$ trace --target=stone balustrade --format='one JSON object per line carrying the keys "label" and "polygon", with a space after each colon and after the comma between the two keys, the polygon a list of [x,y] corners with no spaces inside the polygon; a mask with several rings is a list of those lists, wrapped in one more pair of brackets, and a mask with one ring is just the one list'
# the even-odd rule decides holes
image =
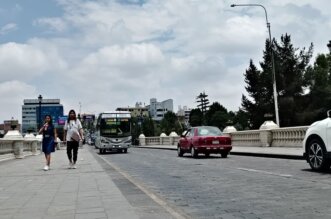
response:
{"label": "stone balustrade", "polygon": [[18,131],[14,130],[13,131],[9,131],[4,138],[0,139],[0,159],[8,159],[15,158],[20,159],[26,157],[24,156],[35,155],[40,154],[41,142],[41,141],[37,139],[34,135],[28,135],[23,138],[23,137]]}
{"label": "stone balustrade", "polygon": [[163,135],[159,137],[145,137],[144,135],[140,135],[139,137],[139,141],[141,146],[150,145],[177,145],[178,142],[180,138],[179,136],[165,136]]}
{"label": "stone balustrade", "polygon": [[275,147],[302,147],[302,142],[305,136],[306,131],[309,126],[299,126],[301,127],[296,127],[278,128],[258,130],[246,131],[238,131],[227,133],[232,137],[232,146],[242,146]]}
{"label": "stone balustrade", "polygon": [[260,140],[260,131],[258,130],[253,130],[249,131],[239,131],[227,133],[231,138],[232,142],[232,145],[241,146],[262,146],[262,144]]}
{"label": "stone balustrade", "polygon": [[[261,147],[302,147],[302,142],[305,136],[306,131],[309,126],[278,128],[278,126],[271,121],[267,121],[262,124],[260,130],[235,131],[237,130],[233,127],[228,127],[224,130],[224,134],[231,137],[233,146]],[[163,134],[159,137],[145,137],[143,134],[139,136],[140,145],[177,145],[180,138],[179,136],[167,136]]]}

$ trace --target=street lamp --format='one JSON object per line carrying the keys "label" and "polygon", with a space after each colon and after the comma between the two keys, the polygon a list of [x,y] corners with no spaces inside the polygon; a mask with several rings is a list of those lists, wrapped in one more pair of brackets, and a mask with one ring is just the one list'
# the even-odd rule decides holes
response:
{"label": "street lamp", "polygon": [[[279,127],[280,125],[279,120],[278,105],[277,90],[276,85],[276,81],[275,66],[274,59],[273,44],[271,36],[270,24],[268,20],[266,8],[263,5],[259,4],[232,4],[231,7],[244,6],[248,6],[248,7],[252,6],[254,7],[256,6],[261,7],[264,9],[266,20],[266,22],[269,34],[270,47],[272,63],[272,68],[273,84],[273,88],[274,102],[275,108],[276,122]],[[331,44],[331,40],[328,46],[330,50]],[[330,44],[330,47],[329,46]]]}
{"label": "street lamp", "polygon": [[327,45],[328,48],[330,53],[331,53],[331,39]]}
{"label": "street lamp", "polygon": [[38,131],[41,127],[41,107],[42,99],[43,99],[42,95],[40,95],[38,96],[39,106],[39,128]]}

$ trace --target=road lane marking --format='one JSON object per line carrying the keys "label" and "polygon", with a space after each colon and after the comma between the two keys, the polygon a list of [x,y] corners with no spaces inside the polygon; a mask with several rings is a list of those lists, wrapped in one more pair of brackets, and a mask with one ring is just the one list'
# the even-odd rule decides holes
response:
{"label": "road lane marking", "polygon": [[288,177],[293,177],[293,175],[287,174],[283,174],[271,172],[260,170],[253,169],[243,168],[238,168],[236,169],[250,172],[254,172],[266,174],[271,175],[285,177],[290,178]]}
{"label": "road lane marking", "polygon": [[186,219],[190,218],[190,217],[180,210],[176,208],[172,207],[164,200],[160,197],[158,196],[154,193],[150,191],[131,177],[130,175],[124,172],[118,167],[114,164],[103,157],[101,156],[99,156],[100,158],[113,168],[124,177],[136,186],[142,191],[149,197],[162,207],[174,217],[174,218],[179,219]]}

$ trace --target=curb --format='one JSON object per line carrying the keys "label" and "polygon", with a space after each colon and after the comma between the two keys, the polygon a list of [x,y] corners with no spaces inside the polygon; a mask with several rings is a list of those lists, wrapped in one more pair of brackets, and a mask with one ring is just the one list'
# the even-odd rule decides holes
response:
{"label": "curb", "polygon": [[[280,154],[261,153],[251,152],[236,152],[230,151],[230,155],[247,156],[259,157],[274,158],[285,159],[304,160],[304,159],[303,155],[298,155]],[[177,150],[176,148],[172,148],[156,147],[136,146],[135,148],[152,149],[171,150]]]}
{"label": "curb", "polygon": [[298,155],[279,154],[270,154],[264,153],[246,152],[231,152],[230,150],[230,155],[247,156],[262,157],[271,158],[288,159],[300,160],[304,160],[303,154],[302,156]]}

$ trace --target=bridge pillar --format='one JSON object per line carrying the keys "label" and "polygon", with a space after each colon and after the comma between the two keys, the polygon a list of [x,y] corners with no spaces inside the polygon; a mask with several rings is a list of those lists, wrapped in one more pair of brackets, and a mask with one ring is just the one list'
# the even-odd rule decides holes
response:
{"label": "bridge pillar", "polygon": [[140,134],[139,137],[139,145],[141,146],[145,146],[146,144],[146,138],[144,134]]}
{"label": "bridge pillar", "polygon": [[23,140],[24,140],[22,135],[21,134],[18,130],[11,130],[9,131],[8,131],[6,135],[5,135],[3,139],[12,141],[12,145],[15,158],[19,159],[24,158],[23,150],[24,150]]}

